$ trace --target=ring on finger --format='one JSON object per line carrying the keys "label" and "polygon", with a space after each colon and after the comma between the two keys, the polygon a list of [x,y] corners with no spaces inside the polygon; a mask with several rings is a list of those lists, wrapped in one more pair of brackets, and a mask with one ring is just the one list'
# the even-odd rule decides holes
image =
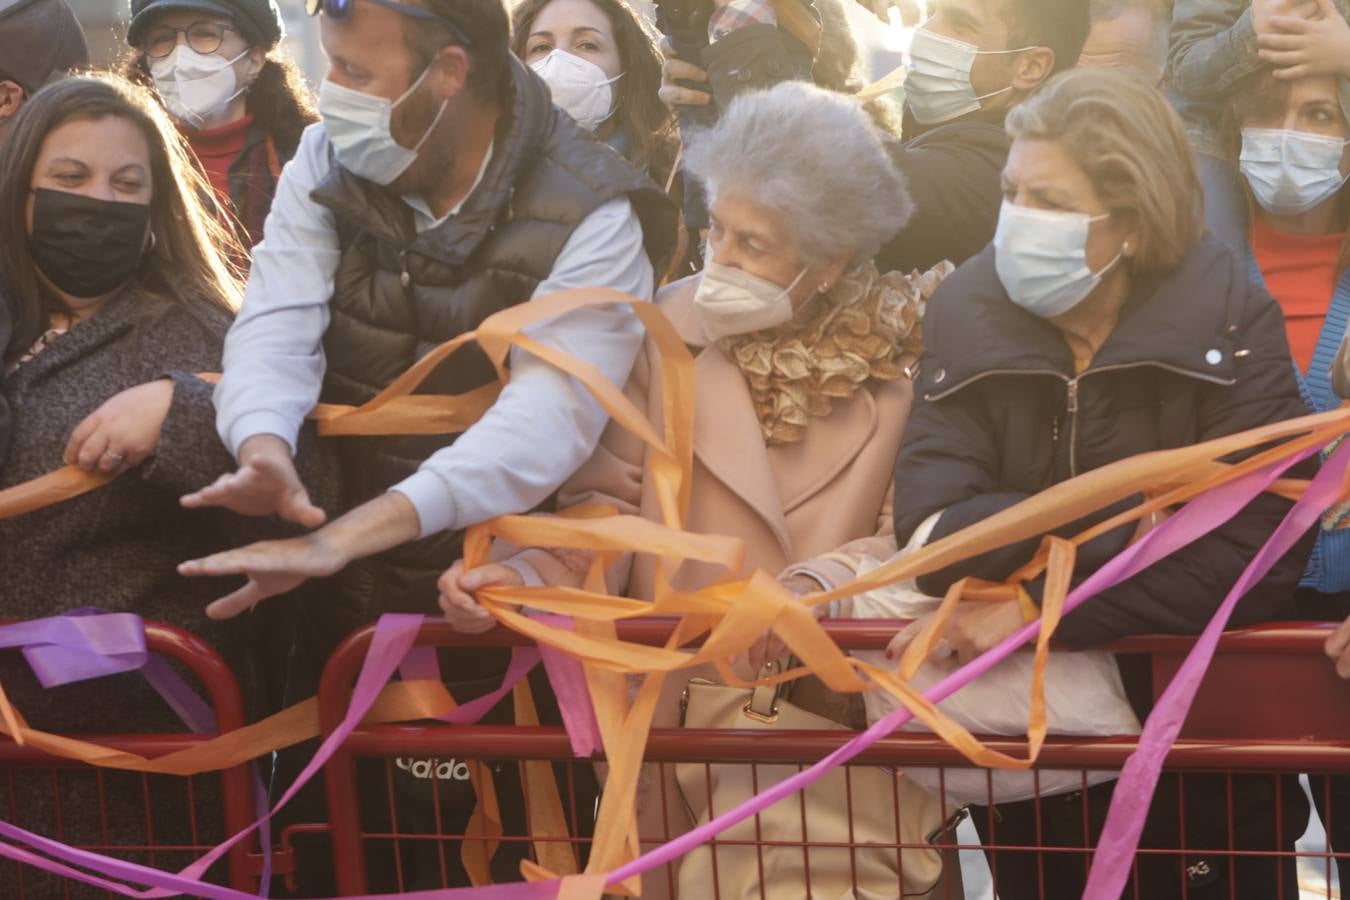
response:
{"label": "ring on finger", "polygon": [[104,457],[116,464],[120,464],[124,462],[126,458],[124,455],[116,453],[110,450],[104,453]]}

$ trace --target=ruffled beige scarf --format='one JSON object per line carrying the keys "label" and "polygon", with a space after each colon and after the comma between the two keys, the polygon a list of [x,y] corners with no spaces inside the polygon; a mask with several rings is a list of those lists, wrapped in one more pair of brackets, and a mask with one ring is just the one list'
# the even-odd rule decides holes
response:
{"label": "ruffled beige scarf", "polygon": [[770,446],[801,441],[810,418],[829,416],[834,400],[848,399],[869,380],[892,381],[906,376],[902,359],[922,353],[921,322],[925,303],[953,267],[945,262],[924,273],[881,275],[871,262],[849,273],[825,295],[818,295],[790,322],[775,328],[723,339],[717,344],[738,367],[746,379],[765,442]]}

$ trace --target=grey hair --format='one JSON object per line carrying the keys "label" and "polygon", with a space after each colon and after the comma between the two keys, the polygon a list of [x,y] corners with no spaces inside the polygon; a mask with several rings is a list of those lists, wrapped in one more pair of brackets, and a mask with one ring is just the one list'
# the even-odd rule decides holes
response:
{"label": "grey hair", "polygon": [[715,201],[719,190],[734,190],[776,213],[796,229],[805,262],[815,264],[847,255],[854,267],[873,259],[884,243],[908,222],[913,206],[901,174],[894,167],[872,122],[856,99],[803,82],[792,81],[736,98],[713,127],[691,134],[685,150],[685,170],[705,185],[710,203]]}

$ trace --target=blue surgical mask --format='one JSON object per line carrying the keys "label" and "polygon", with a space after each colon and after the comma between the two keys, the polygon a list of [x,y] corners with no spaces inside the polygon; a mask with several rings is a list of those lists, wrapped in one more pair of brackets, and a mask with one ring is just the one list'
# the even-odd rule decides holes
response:
{"label": "blue surgical mask", "polygon": [[906,102],[917,121],[925,125],[946,122],[981,108],[981,101],[1011,91],[1011,86],[977,97],[971,82],[971,72],[977,55],[1003,55],[1021,52],[1031,47],[1002,51],[980,51],[973,45],[934,33],[926,29],[919,29],[914,34],[909,52],[908,71],[905,82]]}
{"label": "blue surgical mask", "polygon": [[1084,300],[1100,283],[1103,275],[1122,258],[1120,253],[1099,272],[1093,272],[1086,262],[1086,246],[1091,223],[1109,218],[1105,215],[1093,217],[1086,214],[1035,209],[1016,205],[1004,200],[994,240],[996,270],[1002,284],[1013,303],[1040,317],[1049,318],[1068,312]]}
{"label": "blue surgical mask", "polygon": [[1346,140],[1289,130],[1245,128],[1242,132],[1240,167],[1257,201],[1264,210],[1277,215],[1293,215],[1308,211],[1334,195],[1346,183],[1347,177],[1339,172]]}
{"label": "blue surgical mask", "polygon": [[445,112],[448,100],[442,104],[434,120],[413,148],[402,147],[391,134],[392,112],[422,85],[430,71],[429,66],[403,95],[394,101],[360,92],[325,80],[321,86],[318,106],[325,128],[340,163],[355,175],[382,186],[392,183],[409,168]]}

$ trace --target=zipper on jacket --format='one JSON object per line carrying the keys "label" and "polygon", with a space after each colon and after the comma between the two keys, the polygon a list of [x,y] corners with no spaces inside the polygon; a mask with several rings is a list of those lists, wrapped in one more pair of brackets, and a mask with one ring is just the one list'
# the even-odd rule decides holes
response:
{"label": "zipper on jacket", "polygon": [[1066,400],[1066,407],[1069,429],[1068,437],[1069,447],[1069,458],[1070,478],[1075,477],[1077,473],[1076,458],[1076,442],[1079,404],[1078,395],[1078,388],[1081,375],[1068,380],[1066,384],[1067,395]]}
{"label": "zipper on jacket", "polygon": [[1076,444],[1079,404],[1078,389],[1080,381],[1090,375],[1106,372],[1117,372],[1136,368],[1151,367],[1160,369],[1222,386],[1233,386],[1236,382],[1237,378],[1223,378],[1154,362],[1141,362],[1111,365],[1088,370],[1073,378],[1065,377],[1067,390],[1066,405],[1069,422],[1069,462],[1071,478],[1077,476]]}
{"label": "zipper on jacket", "polygon": [[[1233,386],[1237,378],[1223,378],[1161,363],[1145,361],[1112,365],[1088,370],[1077,376],[1070,377],[1056,370],[988,370],[942,392],[934,394],[925,394],[925,401],[939,400],[975,382],[992,375],[1046,375],[1058,378],[1066,384],[1066,412],[1069,447],[1069,474],[1071,478],[1077,476],[1076,446],[1079,405],[1078,389],[1080,381],[1090,375],[1105,372],[1116,372],[1137,368],[1151,367],[1223,386]],[[1056,420],[1052,425],[1052,441],[1057,442],[1061,431],[1060,423]]]}

